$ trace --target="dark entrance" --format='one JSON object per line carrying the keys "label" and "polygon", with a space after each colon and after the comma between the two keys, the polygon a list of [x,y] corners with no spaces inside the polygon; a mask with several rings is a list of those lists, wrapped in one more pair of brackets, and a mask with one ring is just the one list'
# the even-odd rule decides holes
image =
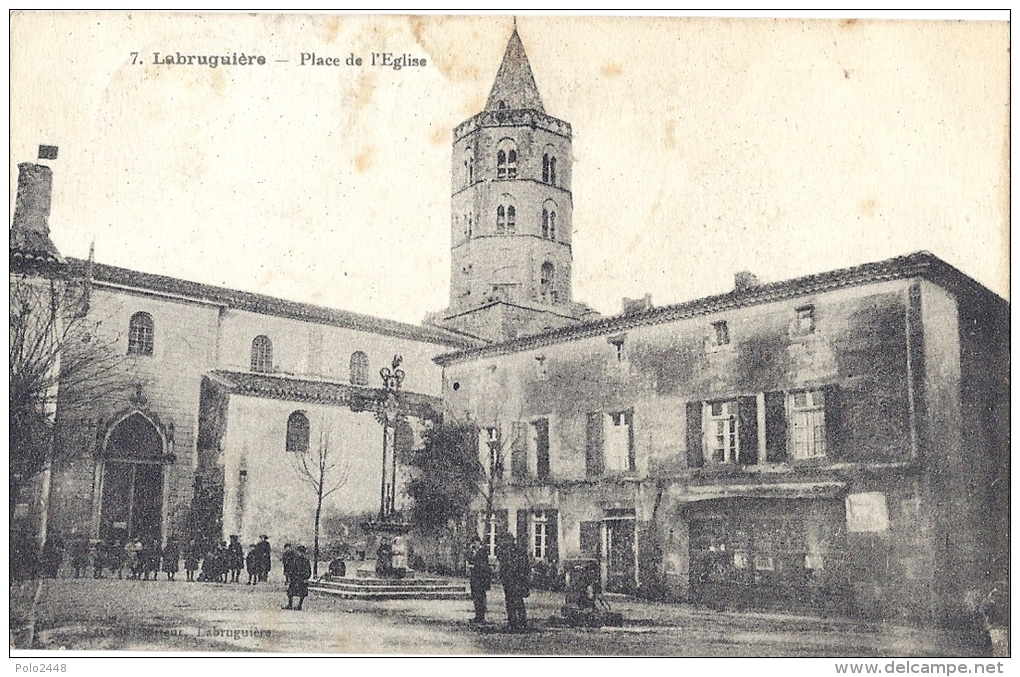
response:
{"label": "dark entrance", "polygon": [[162,534],[163,472],[163,441],[153,424],[141,414],[133,414],[119,423],[107,440],[103,469],[100,537],[109,540],[137,539],[160,542]]}
{"label": "dark entrance", "polygon": [[614,519],[606,519],[604,523],[605,527],[606,551],[607,555],[606,590],[610,592],[620,592],[627,593],[632,592],[635,587],[635,520],[633,516]]}

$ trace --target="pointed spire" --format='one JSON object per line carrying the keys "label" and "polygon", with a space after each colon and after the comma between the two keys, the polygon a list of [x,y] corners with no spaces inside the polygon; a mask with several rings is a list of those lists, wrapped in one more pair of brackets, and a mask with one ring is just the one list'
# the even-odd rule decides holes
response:
{"label": "pointed spire", "polygon": [[508,42],[503,58],[485,107],[486,110],[513,109],[529,109],[545,112],[527,56],[517,30],[515,17],[513,31]]}

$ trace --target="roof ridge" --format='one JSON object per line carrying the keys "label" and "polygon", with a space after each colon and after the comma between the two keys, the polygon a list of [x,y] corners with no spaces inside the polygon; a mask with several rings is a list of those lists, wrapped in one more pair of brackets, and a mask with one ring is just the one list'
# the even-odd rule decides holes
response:
{"label": "roof ridge", "polygon": [[649,309],[638,313],[614,315],[533,335],[515,338],[503,342],[467,348],[438,356],[433,360],[442,366],[462,358],[496,355],[534,348],[644,325],[670,321],[730,308],[782,300],[796,293],[811,293],[860,284],[927,274],[946,285],[962,287],[969,292],[980,290],[1001,300],[999,296],[953,266],[926,250],[922,250],[891,258],[759,285],[743,290],[736,290]]}
{"label": "roof ridge", "polygon": [[[418,325],[341,309],[271,296],[264,294],[192,281],[156,273],[150,273],[96,262],[91,265],[92,275],[101,281],[214,302],[238,309],[345,327],[394,335],[398,337],[466,347],[476,342],[465,336],[455,334],[443,328],[429,325]],[[71,272],[85,272],[90,262],[68,256],[66,261]]]}

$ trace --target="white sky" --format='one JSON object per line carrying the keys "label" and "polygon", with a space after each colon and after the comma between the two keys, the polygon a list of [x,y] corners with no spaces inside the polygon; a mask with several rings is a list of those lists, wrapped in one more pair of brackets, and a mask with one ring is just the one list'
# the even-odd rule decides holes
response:
{"label": "white sky", "polygon": [[[366,16],[81,14],[15,15],[11,29],[11,214],[18,162],[35,161],[37,144],[59,145],[50,231],[63,255],[85,257],[94,238],[99,262],[413,322],[448,305],[449,275],[451,129],[483,107],[512,26],[510,17],[370,17]],[[620,311],[620,297],[651,293],[656,306],[728,291],[735,271],[749,269],[770,282],[927,249],[1004,296],[1008,296],[1009,24],[972,22],[856,22],[753,19],[565,18],[522,16],[518,26],[548,113],[572,123],[574,134],[574,297],[609,315]],[[386,51],[427,58],[427,68],[407,69],[298,66],[301,51],[340,57]],[[153,66],[156,53],[262,54],[266,67]]]}

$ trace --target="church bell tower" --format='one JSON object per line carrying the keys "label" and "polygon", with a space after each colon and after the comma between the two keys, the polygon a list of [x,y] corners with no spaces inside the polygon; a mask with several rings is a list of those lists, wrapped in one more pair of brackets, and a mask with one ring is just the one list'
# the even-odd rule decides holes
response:
{"label": "church bell tower", "polygon": [[522,43],[515,25],[483,111],[455,127],[453,139],[450,306],[431,321],[494,341],[573,324],[595,314],[585,305],[573,303],[571,279],[572,198],[571,191],[571,125],[546,113]]}

